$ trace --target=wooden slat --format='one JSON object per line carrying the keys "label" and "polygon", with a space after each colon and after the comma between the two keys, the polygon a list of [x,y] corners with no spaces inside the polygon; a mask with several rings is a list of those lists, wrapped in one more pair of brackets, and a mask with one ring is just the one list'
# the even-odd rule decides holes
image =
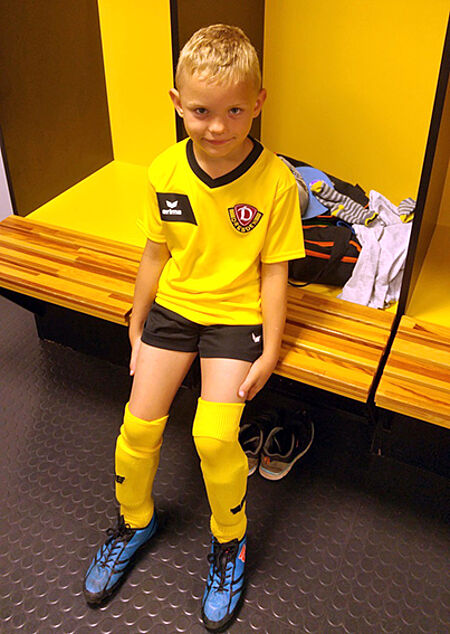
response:
{"label": "wooden slat", "polygon": [[116,245],[113,252],[103,252],[89,247],[83,243],[79,233],[73,233],[72,239],[58,240],[53,237],[40,234],[11,231],[8,226],[5,230],[1,222],[0,229],[0,241],[1,253],[6,249],[38,258],[41,257],[49,262],[70,264],[82,268],[94,267],[100,271],[103,269],[107,274],[115,273],[119,276],[131,280],[135,279],[138,264],[139,260],[130,259],[127,252],[121,257]]}
{"label": "wooden slat", "polygon": [[305,309],[299,309],[287,303],[289,307],[287,321],[293,324],[306,325],[317,332],[324,333],[338,334],[343,340],[354,341],[361,341],[369,345],[383,345],[386,338],[386,330],[370,323],[356,322],[343,316],[338,317],[315,310]]}
{"label": "wooden slat", "polygon": [[279,375],[292,379],[360,401],[365,402],[373,380],[374,372],[359,364],[355,364],[346,360],[343,355],[340,359],[332,359],[326,355],[322,355],[306,350],[299,354],[297,350],[289,350],[283,346],[280,361],[275,371]]}
{"label": "wooden slat", "polygon": [[388,376],[400,379],[405,384],[409,383],[418,390],[426,389],[430,384],[448,393],[448,397],[450,401],[450,391],[449,370],[437,364],[431,363],[424,357],[420,359],[411,358],[407,360],[395,354],[390,355],[389,362],[384,372]]}
{"label": "wooden slat", "polygon": [[90,289],[84,285],[44,274],[30,272],[18,267],[1,265],[1,284],[4,288],[31,296],[52,303],[121,324],[127,323],[126,318],[131,307],[131,303],[97,289]]}
{"label": "wooden slat", "polygon": [[333,298],[320,296],[305,289],[290,288],[288,294],[287,321],[283,338],[281,355],[275,373],[319,388],[328,390],[363,402],[367,400],[380,360],[388,340],[393,319],[393,315]]}
{"label": "wooden slat", "polygon": [[432,423],[450,428],[450,329],[445,327],[414,319],[405,315],[401,320],[375,397],[376,404],[387,409]]}
{"label": "wooden slat", "polygon": [[44,272],[51,274],[56,275],[58,270],[58,265],[47,258],[34,254],[31,254],[14,248],[10,246],[6,247],[2,243],[0,238],[0,262],[11,265],[18,266],[19,264],[29,271]]}
{"label": "wooden slat", "polygon": [[336,316],[340,315],[352,321],[376,325],[382,328],[390,330],[392,324],[393,318],[391,314],[383,311],[356,304],[314,293],[304,288],[296,288],[288,286],[288,302],[292,307],[299,306],[319,311],[326,314],[329,313]]}
{"label": "wooden slat", "polygon": [[386,409],[415,418],[445,427],[450,429],[450,411],[449,402],[442,400],[443,395],[442,391],[431,386],[420,393],[397,378],[393,379],[384,375],[377,391],[376,402],[377,405]]}
{"label": "wooden slat", "polygon": [[108,239],[106,239],[88,234],[63,228],[32,219],[28,217],[24,218],[15,215],[8,217],[1,222],[1,226],[2,232],[7,229],[11,229],[15,232],[20,232],[34,235],[63,242],[71,243],[75,240],[78,244],[103,253],[115,254],[119,256],[139,263],[142,252],[141,248]]}
{"label": "wooden slat", "polygon": [[[322,332],[318,332],[306,326],[299,326],[288,323],[286,325],[283,339],[284,343],[293,349],[301,350],[306,349],[325,353],[329,356],[341,358],[342,354],[342,339],[338,333],[331,334]],[[379,347],[367,345],[359,341],[345,341],[345,354],[347,359],[351,359],[355,362],[373,368],[377,366],[379,358]]]}
{"label": "wooden slat", "polygon": [[132,305],[135,279],[142,249],[45,224],[25,218],[11,216],[0,223],[0,284],[5,288],[120,324],[125,324]]}

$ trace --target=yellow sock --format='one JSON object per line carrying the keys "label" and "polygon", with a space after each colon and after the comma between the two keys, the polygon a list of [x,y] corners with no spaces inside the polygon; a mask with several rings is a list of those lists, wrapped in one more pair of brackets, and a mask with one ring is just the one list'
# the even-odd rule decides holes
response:
{"label": "yellow sock", "polygon": [[160,449],[162,442],[162,437],[168,416],[152,421],[148,421],[140,419],[131,413],[127,404],[125,408],[124,420],[117,440],[115,457],[116,473],[116,497],[120,505],[120,511],[126,522],[133,528],[143,528],[149,523],[153,515],[154,509],[152,494],[153,482],[159,462]]}
{"label": "yellow sock", "polygon": [[201,466],[206,490],[212,514],[211,519],[211,531],[219,542],[226,542],[236,538],[241,540],[246,531],[247,521],[245,510],[245,501],[247,486],[248,460],[238,441],[239,423],[245,404],[237,403],[217,403],[203,400],[200,397],[193,426],[194,441],[201,460]]}

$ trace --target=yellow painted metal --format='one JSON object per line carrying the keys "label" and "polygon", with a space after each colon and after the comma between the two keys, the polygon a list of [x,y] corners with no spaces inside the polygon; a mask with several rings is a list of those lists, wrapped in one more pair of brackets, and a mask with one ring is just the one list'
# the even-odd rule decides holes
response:
{"label": "yellow painted metal", "polygon": [[450,226],[438,224],[435,228],[434,233],[412,295],[407,311],[408,315],[417,319],[450,328]]}
{"label": "yellow painted metal", "polygon": [[434,229],[431,241],[426,252],[419,275],[416,281],[411,299],[407,307],[407,314],[417,319],[450,328],[450,169],[448,169],[438,216],[438,221]]}
{"label": "yellow painted metal", "polygon": [[[438,218],[438,224],[450,227],[450,163],[448,164],[446,178],[443,190],[443,193],[440,206]],[[450,154],[450,146],[448,149]]]}
{"label": "yellow painted metal", "polygon": [[362,2],[358,0],[316,0],[312,3],[295,0],[266,0],[264,80],[269,95],[262,114],[262,139],[272,149],[299,158],[346,180],[360,184],[365,190],[376,189],[396,204],[408,195],[416,198],[430,122],[448,16],[448,0],[425,2],[421,0],[382,0]]}
{"label": "yellow painted metal", "polygon": [[156,155],[176,140],[174,111],[167,93],[172,85],[172,65],[170,11],[169,0],[134,0],[126,2],[122,0],[98,0],[108,101],[115,160],[145,165],[150,163]]}
{"label": "yellow painted metal", "polygon": [[113,161],[31,213],[29,218],[77,231],[137,246],[144,246],[145,238],[136,225],[136,220],[147,192],[146,167],[118,161]]}

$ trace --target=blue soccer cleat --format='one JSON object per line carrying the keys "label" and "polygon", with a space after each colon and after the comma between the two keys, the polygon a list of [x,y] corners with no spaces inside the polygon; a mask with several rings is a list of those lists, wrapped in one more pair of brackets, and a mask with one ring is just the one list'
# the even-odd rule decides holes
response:
{"label": "blue soccer cleat", "polygon": [[83,589],[85,597],[88,603],[97,604],[101,602],[112,594],[121,581],[125,572],[132,562],[132,558],[140,548],[147,544],[156,531],[157,527],[157,519],[155,512],[150,522],[144,529],[133,529],[124,521],[124,517],[120,514],[116,528],[111,528],[107,530],[108,537],[104,544],[98,550],[87,571],[84,582]]}
{"label": "blue soccer cleat", "polygon": [[207,629],[214,632],[224,631],[236,615],[243,595],[246,548],[246,535],[239,541],[235,539],[226,543],[220,543],[213,535],[211,552],[208,556],[208,560],[211,564],[202,603],[202,619]]}

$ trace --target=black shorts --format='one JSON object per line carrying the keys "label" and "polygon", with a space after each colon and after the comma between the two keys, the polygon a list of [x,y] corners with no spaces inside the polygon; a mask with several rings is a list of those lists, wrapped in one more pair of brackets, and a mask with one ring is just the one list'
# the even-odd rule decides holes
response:
{"label": "black shorts", "polygon": [[187,319],[172,311],[154,303],[149,312],[142,336],[142,341],[146,344],[165,349],[187,352],[199,352],[200,358],[228,358],[254,362],[262,353],[263,345],[262,324],[250,325],[218,325],[204,326]]}

